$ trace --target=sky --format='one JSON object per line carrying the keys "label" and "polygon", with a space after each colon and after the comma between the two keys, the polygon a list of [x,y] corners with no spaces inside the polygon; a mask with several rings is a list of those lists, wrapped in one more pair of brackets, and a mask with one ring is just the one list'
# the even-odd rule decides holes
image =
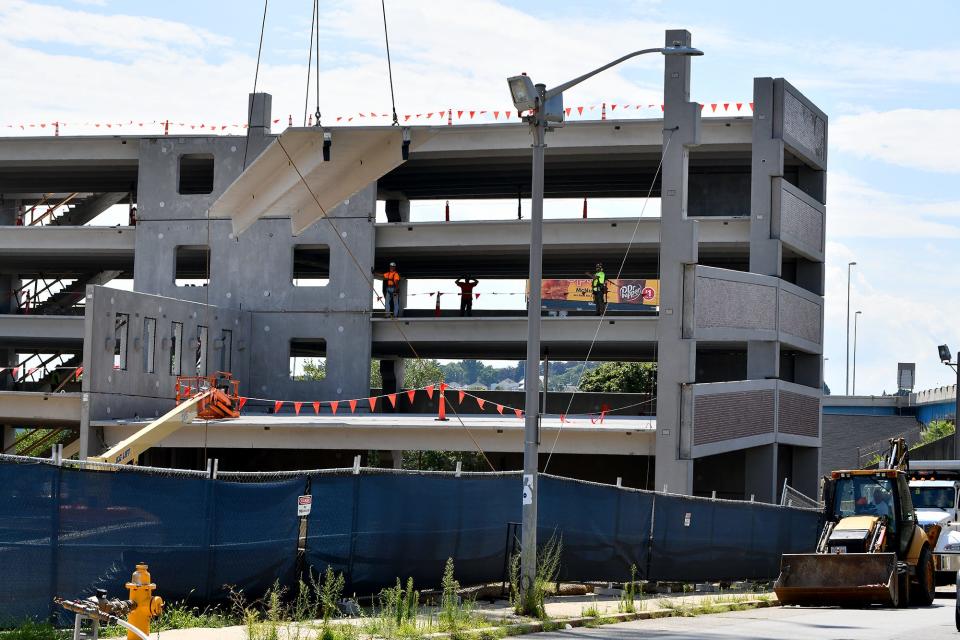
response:
{"label": "sky", "polygon": [[[662,45],[666,28],[687,28],[707,55],[693,62],[692,98],[703,103],[750,102],[754,76],[784,77],[829,115],[825,336],[825,380],[835,394],[845,389],[847,263],[852,261],[851,308],[858,311],[857,394],[895,392],[897,362],[916,362],[918,389],[953,383],[955,375],[936,357],[936,345],[946,343],[960,350],[960,196],[956,189],[960,165],[952,153],[960,144],[960,48],[955,31],[960,18],[960,3],[933,0],[909,8],[899,2],[807,2],[772,6],[768,2],[679,0],[610,0],[606,2],[461,0],[452,1],[390,0],[386,1],[397,108],[401,115],[445,111],[504,111],[511,108],[504,79],[523,70],[549,87],[636,49]],[[6,98],[0,105],[0,135],[49,135],[39,123],[64,122],[62,133],[156,133],[164,119],[184,124],[182,130],[215,124],[222,133],[241,133],[234,125],[245,121],[246,96],[253,88],[264,3],[249,1],[187,1],[79,0],[58,3],[0,0],[0,85]],[[325,122],[391,111],[380,3],[373,0],[320,0],[320,108]],[[256,89],[272,93],[276,132],[288,122],[303,124],[312,3],[305,0],[270,0]],[[566,106],[587,105],[584,117],[599,117],[589,105],[660,104],[663,60],[647,55],[608,71],[565,93]],[[454,216],[481,218],[515,216],[515,203],[455,203]],[[638,215],[643,202],[591,202],[591,215]],[[548,202],[547,216],[579,216],[581,202]],[[424,203],[414,208],[415,219],[442,219],[442,203]],[[518,284],[482,283],[477,292],[522,291]],[[658,205],[652,202],[642,215],[658,215]]]}

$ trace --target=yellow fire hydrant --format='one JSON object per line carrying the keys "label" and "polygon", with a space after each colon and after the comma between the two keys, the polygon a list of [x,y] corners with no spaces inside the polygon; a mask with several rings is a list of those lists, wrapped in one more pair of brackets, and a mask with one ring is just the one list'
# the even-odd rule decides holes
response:
{"label": "yellow fire hydrant", "polygon": [[[150,619],[160,615],[163,607],[163,600],[158,596],[153,596],[152,592],[156,589],[156,584],[151,582],[151,577],[146,564],[137,564],[130,581],[124,586],[129,589],[129,598],[137,604],[128,616],[128,622],[149,636],[150,630]],[[136,635],[128,631],[127,640],[138,640]]]}

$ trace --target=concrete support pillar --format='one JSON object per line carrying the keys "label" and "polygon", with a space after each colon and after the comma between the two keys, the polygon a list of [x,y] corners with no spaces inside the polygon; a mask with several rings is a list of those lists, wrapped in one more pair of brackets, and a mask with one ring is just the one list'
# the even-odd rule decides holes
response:
{"label": "concrete support pillar", "polygon": [[403,450],[391,450],[393,469],[398,470],[402,469],[403,455]]}
{"label": "concrete support pillar", "polygon": [[[697,227],[695,222],[687,218],[689,148],[700,143],[700,105],[689,101],[691,57],[666,56],[664,80],[664,150],[662,167],[660,273],[661,289],[660,312],[658,323],[658,385],[655,489],[661,490],[666,486],[671,493],[692,494],[693,476],[693,460],[680,459],[681,417],[681,386],[695,381],[696,342],[683,337],[682,327],[683,286],[685,265],[698,263]],[[667,30],[666,46],[692,46],[691,34],[685,30]]]}
{"label": "concrete support pillar", "polygon": [[815,499],[819,499],[819,479],[820,475],[819,468],[819,449],[812,447],[804,447],[794,446],[792,450],[792,475],[788,481],[792,487],[810,497]]}
{"label": "concrete support pillar", "polygon": [[749,499],[751,495],[754,496],[755,501],[771,503],[776,502],[778,493],[777,480],[777,468],[778,444],[771,444],[745,450],[745,465],[744,498]]}
{"label": "concrete support pillar", "polygon": [[272,95],[265,93],[248,94],[249,132],[247,137],[248,145],[246,156],[246,167],[264,150],[272,140],[270,136],[272,119]]}

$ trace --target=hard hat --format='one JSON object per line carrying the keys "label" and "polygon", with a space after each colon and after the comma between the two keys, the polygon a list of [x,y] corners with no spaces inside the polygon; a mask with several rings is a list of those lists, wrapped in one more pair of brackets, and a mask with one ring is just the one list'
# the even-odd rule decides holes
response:
{"label": "hard hat", "polygon": [[597,269],[602,269],[603,267],[602,263],[597,263],[596,266]]}
{"label": "hard hat", "polygon": [[389,265],[391,267],[395,267],[397,266],[395,262],[390,262]]}

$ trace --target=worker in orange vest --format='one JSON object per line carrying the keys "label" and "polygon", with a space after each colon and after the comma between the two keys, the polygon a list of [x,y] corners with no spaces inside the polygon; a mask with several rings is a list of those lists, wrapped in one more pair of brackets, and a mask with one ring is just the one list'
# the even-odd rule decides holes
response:
{"label": "worker in orange vest", "polygon": [[383,278],[382,289],[385,300],[385,305],[388,316],[399,317],[402,315],[400,304],[399,288],[400,284],[400,276],[396,269],[396,262],[390,262],[388,270],[384,273],[380,274],[374,272],[374,275]]}

